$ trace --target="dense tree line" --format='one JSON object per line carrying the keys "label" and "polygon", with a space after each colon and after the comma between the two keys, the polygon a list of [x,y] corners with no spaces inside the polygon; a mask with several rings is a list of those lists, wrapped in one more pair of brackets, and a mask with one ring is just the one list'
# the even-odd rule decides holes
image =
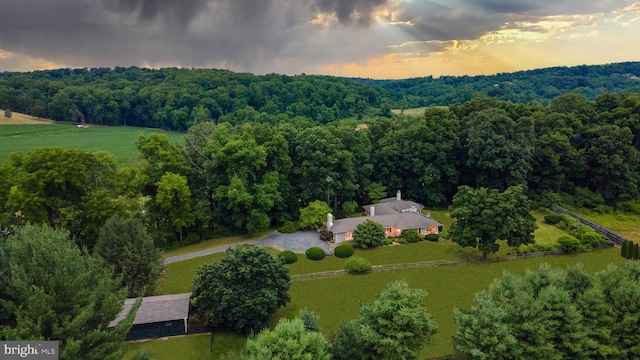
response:
{"label": "dense tree line", "polygon": [[359,80],[367,84],[378,86],[388,91],[388,96],[398,107],[407,108],[435,105],[448,105],[460,102],[465,102],[477,97],[491,97],[501,100],[530,104],[548,105],[554,98],[567,93],[578,93],[592,100],[606,93],[640,92],[640,62],[627,62],[602,65],[585,65],[570,67],[556,67],[497,74],[488,76],[450,76],[415,78],[400,80]]}
{"label": "dense tree line", "polygon": [[26,73],[0,72],[0,108],[13,110],[39,117],[48,117],[58,121],[86,122],[93,124],[139,126],[185,131],[192,126],[205,121],[226,122],[233,124],[251,122],[277,124],[297,118],[297,122],[324,124],[347,118],[377,115],[389,116],[391,108],[405,108],[463,103],[475,98],[484,97],[533,105],[548,105],[554,98],[570,92],[580,94],[591,100],[606,93],[640,92],[640,62],[628,62],[616,64],[550,68],[499,74],[488,76],[444,76],[437,78],[429,77],[400,80],[374,80],[305,75],[290,76],[274,74],[259,76],[222,70],[165,68],[157,70],[133,67],[46,70]]}
{"label": "dense tree line", "polygon": [[448,206],[461,185],[503,191],[516,185],[540,207],[555,202],[568,202],[605,211],[615,208],[638,212],[640,116],[640,96],[636,94],[606,94],[591,102],[581,95],[567,94],[553,100],[548,107],[530,106],[492,99],[476,99],[447,108],[429,107],[423,116],[377,117],[358,127],[355,120],[322,125],[284,122],[279,124],[251,123],[238,124],[203,122],[190,127],[183,144],[173,144],[161,135],[140,136],[136,144],[140,152],[140,161],[133,166],[118,170],[114,158],[106,153],[88,153],[78,150],[40,149],[27,154],[16,153],[0,167],[0,220],[3,230],[29,221],[67,228],[80,244],[93,248],[100,227],[114,214],[138,217],[145,222],[157,244],[194,242],[221,233],[257,231],[298,220],[300,210],[317,200],[325,201],[338,218],[357,211],[357,204],[367,204],[402,189],[403,196],[431,207]]}

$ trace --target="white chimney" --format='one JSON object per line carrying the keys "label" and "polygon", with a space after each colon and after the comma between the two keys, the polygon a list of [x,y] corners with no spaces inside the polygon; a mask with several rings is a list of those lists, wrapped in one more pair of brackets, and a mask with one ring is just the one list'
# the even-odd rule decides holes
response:
{"label": "white chimney", "polygon": [[375,207],[373,206],[371,206],[369,210],[369,215],[371,216],[375,216]]}
{"label": "white chimney", "polygon": [[402,200],[401,195],[401,191],[399,190],[397,190],[396,197],[396,201],[400,201]]}
{"label": "white chimney", "polygon": [[326,225],[327,229],[331,229],[333,225],[333,215],[330,213],[328,213],[327,216],[327,221]]}

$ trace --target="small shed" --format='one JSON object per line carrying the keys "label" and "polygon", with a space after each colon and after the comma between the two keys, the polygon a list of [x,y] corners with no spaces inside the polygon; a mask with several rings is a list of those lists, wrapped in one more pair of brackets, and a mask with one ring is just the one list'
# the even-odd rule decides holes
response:
{"label": "small shed", "polygon": [[[191,293],[144,297],[137,312],[131,328],[126,337],[126,341],[182,335],[187,334],[188,326],[189,309]],[[137,299],[135,298],[125,299],[123,309],[119,315],[108,325],[111,327],[115,326],[127,316]]]}

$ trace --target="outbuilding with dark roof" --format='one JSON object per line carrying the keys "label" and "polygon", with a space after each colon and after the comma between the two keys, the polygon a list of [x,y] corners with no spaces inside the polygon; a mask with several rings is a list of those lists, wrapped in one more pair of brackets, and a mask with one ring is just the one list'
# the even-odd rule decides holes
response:
{"label": "outbuilding with dark roof", "polygon": [[[144,297],[134,319],[132,328],[127,335],[126,340],[136,340],[181,335],[187,334],[191,293]],[[115,326],[127,316],[133,307],[137,298],[125,299],[123,309],[119,315],[108,325],[111,327]]]}

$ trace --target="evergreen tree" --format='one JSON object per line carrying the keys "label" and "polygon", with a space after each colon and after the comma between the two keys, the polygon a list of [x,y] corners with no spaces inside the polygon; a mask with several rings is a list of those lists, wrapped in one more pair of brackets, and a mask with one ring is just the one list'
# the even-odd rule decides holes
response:
{"label": "evergreen tree", "polygon": [[121,359],[123,354],[120,346],[132,324],[133,314],[113,328],[108,326],[121,311],[126,292],[113,277],[111,271],[95,258],[84,254],[69,237],[69,233],[64,230],[52,229],[45,225],[25,225],[4,241],[0,241],[0,339],[13,341],[28,340],[58,340],[60,345],[60,359]]}
{"label": "evergreen tree", "polygon": [[624,240],[621,246],[621,256],[625,258],[629,258],[627,256],[628,243],[630,242],[628,240]]}

